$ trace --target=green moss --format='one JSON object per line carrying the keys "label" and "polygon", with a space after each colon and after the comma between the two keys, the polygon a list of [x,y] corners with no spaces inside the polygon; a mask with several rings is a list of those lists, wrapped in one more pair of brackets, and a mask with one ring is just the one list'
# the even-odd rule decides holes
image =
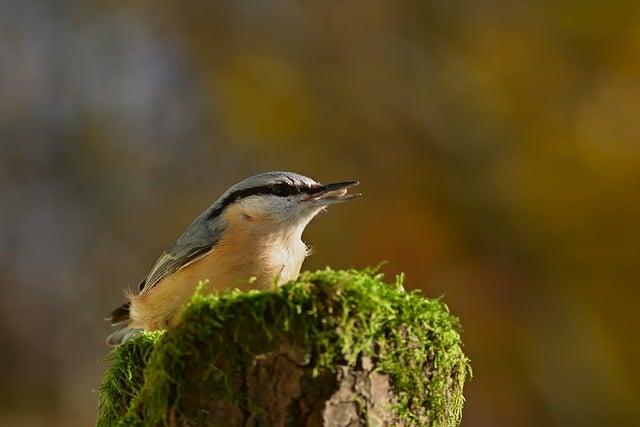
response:
{"label": "green moss", "polygon": [[120,416],[125,413],[131,401],[142,385],[144,380],[143,373],[150,355],[158,338],[164,332],[146,332],[138,335],[132,340],[118,347],[108,356],[108,360],[112,362],[111,366],[105,375],[99,391],[99,408],[100,416],[98,420],[98,426],[112,426]]}
{"label": "green moss", "polygon": [[309,350],[314,376],[334,371],[338,362],[355,367],[362,354],[372,357],[378,370],[390,376],[397,400],[394,409],[405,425],[420,425],[451,426],[459,424],[463,403],[463,385],[470,371],[469,362],[462,350],[459,322],[439,299],[425,299],[417,292],[404,292],[401,276],[391,285],[384,283],[375,270],[355,271],[335,271],[328,269],[301,275],[299,279],[272,292],[234,292],[208,296],[196,295],[185,309],[182,322],[167,333],[142,334],[112,352],[113,365],[105,376],[100,392],[100,413],[98,425],[163,425],[175,420],[180,424],[198,425],[197,396],[223,398],[242,411],[260,411],[239,390],[236,379],[257,355],[269,352],[283,342],[294,342]]}

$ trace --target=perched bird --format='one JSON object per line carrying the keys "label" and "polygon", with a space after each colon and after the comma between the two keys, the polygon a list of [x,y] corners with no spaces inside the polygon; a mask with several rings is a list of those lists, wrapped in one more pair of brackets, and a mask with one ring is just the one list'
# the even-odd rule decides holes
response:
{"label": "perched bird", "polygon": [[163,329],[179,321],[181,308],[193,295],[199,283],[203,283],[205,294],[226,288],[251,289],[267,289],[275,284],[283,284],[298,277],[302,264],[309,251],[301,239],[305,227],[317,214],[330,205],[353,199],[359,195],[347,193],[349,188],[358,185],[359,181],[351,181],[323,184],[296,173],[279,171],[259,174],[248,178],[231,187],[193,222],[170,248],[162,254],[146,277],[140,284],[138,294],[128,293],[126,303],[112,311],[107,319],[111,325],[121,327],[107,338],[107,345],[117,346],[138,331]]}

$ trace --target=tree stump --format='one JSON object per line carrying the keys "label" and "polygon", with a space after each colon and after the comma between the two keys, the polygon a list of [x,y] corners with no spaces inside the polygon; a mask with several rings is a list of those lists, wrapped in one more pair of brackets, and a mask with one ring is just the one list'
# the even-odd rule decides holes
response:
{"label": "tree stump", "polygon": [[111,353],[112,365],[105,375],[100,394],[98,426],[331,426],[454,426],[460,423],[463,400],[463,385],[470,372],[468,360],[462,351],[458,321],[441,301],[423,298],[418,292],[405,292],[399,278],[394,285],[385,284],[375,271],[333,271],[329,269],[303,275],[298,280],[272,291],[233,292],[206,296],[197,294],[185,309],[180,324],[166,332],[142,333]]}

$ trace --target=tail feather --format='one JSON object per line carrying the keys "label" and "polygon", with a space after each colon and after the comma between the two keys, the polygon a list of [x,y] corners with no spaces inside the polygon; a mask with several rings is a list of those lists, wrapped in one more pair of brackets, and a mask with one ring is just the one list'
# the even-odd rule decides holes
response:
{"label": "tail feather", "polygon": [[142,329],[136,328],[123,327],[123,328],[117,330],[108,336],[106,340],[106,344],[111,347],[115,347],[120,345],[124,343],[138,333],[142,331]]}
{"label": "tail feather", "polygon": [[130,319],[130,302],[126,302],[112,311],[105,319],[105,320],[109,321],[111,326],[118,326],[128,322]]}
{"label": "tail feather", "polygon": [[128,327],[130,320],[130,302],[126,302],[112,311],[106,318],[105,320],[109,321],[111,326],[119,326],[120,328],[109,335],[106,340],[106,345],[113,347],[117,346],[125,342],[142,329]]}

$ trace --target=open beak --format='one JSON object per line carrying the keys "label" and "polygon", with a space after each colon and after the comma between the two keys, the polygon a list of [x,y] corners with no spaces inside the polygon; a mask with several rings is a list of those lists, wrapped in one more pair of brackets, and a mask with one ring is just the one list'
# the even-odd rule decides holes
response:
{"label": "open beak", "polygon": [[349,188],[359,185],[359,181],[347,181],[343,182],[339,182],[322,185],[315,191],[309,195],[306,201],[325,206],[328,205],[340,203],[353,199],[361,195],[360,193],[348,193]]}

